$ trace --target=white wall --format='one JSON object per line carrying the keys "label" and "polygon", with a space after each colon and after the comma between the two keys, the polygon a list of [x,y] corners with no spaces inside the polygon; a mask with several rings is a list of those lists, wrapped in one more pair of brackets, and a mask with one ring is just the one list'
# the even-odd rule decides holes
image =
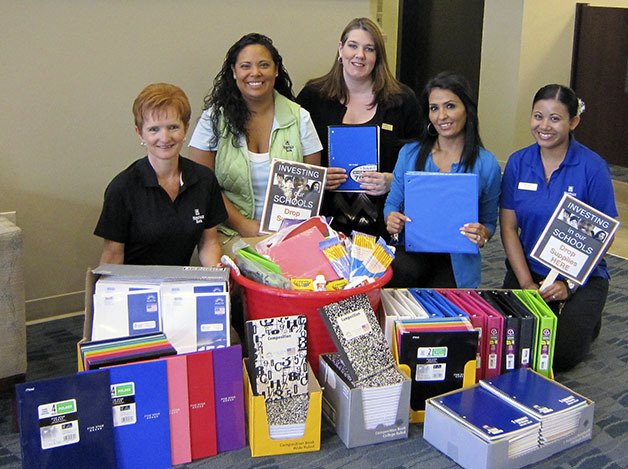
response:
{"label": "white wall", "polygon": [[[576,0],[486,0],[485,5],[479,101],[480,123],[484,145],[502,161],[506,161],[509,155],[517,149],[532,143],[528,122],[533,95],[542,86],[549,83],[561,83],[569,86],[570,79],[575,17]],[[601,0],[586,2],[591,6],[628,7],[628,0]]]}
{"label": "white wall", "polygon": [[187,92],[193,107],[193,120],[200,114],[203,97],[220,67],[229,46],[245,33],[256,31],[271,36],[282,55],[298,92],[307,79],[325,73],[331,65],[340,33],[350,18],[369,15],[370,0],[231,0],[227,1],[193,0],[178,2],[159,0],[111,1],[31,0],[27,2],[3,2],[0,17],[0,83],[2,87],[0,122],[0,212],[14,210],[24,234],[27,310],[28,320],[82,308],[85,269],[98,263],[101,240],[91,235],[100,211],[104,189],[113,176],[143,154],[134,133],[131,105],[138,92],[148,83],[162,81],[176,83]]}

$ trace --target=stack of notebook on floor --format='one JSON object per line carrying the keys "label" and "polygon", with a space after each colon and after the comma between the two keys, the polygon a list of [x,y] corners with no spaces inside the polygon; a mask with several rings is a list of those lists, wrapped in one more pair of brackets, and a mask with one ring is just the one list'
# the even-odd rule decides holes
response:
{"label": "stack of notebook on floor", "polygon": [[432,398],[427,401],[424,434],[426,440],[464,467],[482,468],[491,467],[520,467],[531,464],[591,438],[594,405],[591,401],[569,389],[529,369],[522,368],[493,378],[482,380],[474,386]]}
{"label": "stack of notebook on floor", "polygon": [[250,321],[246,322],[246,335],[249,351],[248,370],[254,395],[265,397],[267,415],[270,435],[271,439],[282,439],[299,438],[304,434],[309,405],[306,316],[285,316]]}

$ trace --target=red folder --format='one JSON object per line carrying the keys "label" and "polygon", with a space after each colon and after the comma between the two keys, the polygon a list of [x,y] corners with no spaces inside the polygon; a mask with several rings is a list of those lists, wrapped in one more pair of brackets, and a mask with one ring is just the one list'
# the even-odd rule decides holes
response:
{"label": "red folder", "polygon": [[217,447],[213,369],[212,351],[204,351],[187,354],[189,408],[191,451],[192,460],[202,459],[217,454]]}

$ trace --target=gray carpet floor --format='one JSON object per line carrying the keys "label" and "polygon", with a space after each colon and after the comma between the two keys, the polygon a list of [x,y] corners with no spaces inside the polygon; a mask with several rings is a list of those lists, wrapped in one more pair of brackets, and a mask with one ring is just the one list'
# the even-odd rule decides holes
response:
{"label": "gray carpet floor", "polygon": [[[628,315],[626,308],[628,302],[628,261],[609,256],[608,261],[612,279],[601,332],[585,362],[569,372],[556,375],[557,380],[595,401],[595,418],[592,440],[554,456],[534,466],[544,468],[620,469],[628,467]],[[251,458],[249,448],[223,454],[183,466],[190,468],[335,468],[363,469],[374,468],[452,468],[458,466],[422,439],[422,424],[411,424],[409,439],[352,449],[347,449],[328,424],[323,420],[321,447],[319,452],[271,457]],[[28,326],[28,381],[74,373],[76,364],[75,345],[82,335],[83,317],[79,316]],[[13,425],[13,395],[0,396],[0,467],[21,468],[19,436]],[[483,251],[483,287],[490,288],[500,287],[504,272],[503,260],[504,256],[499,239],[495,238]]]}

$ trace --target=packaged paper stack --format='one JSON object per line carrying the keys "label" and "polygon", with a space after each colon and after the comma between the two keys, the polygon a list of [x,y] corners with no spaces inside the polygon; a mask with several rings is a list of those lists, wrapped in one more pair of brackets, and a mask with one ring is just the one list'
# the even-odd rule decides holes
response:
{"label": "packaged paper stack", "polygon": [[285,439],[301,437],[304,433],[309,404],[308,385],[307,345],[306,316],[285,316],[265,319],[247,321],[245,327],[249,350],[248,370],[254,395],[265,397],[270,435],[272,439]]}
{"label": "packaged paper stack", "polygon": [[398,370],[393,356],[366,295],[358,295],[320,308],[321,315],[339,352],[330,356],[330,362],[335,368],[340,377],[349,383],[350,387],[362,389],[362,405],[366,429],[373,429],[380,425],[387,426],[394,424],[399,409],[402,385],[406,381]]}
{"label": "packaged paper stack", "polygon": [[559,384],[541,375],[526,369],[520,369],[493,378],[481,381],[481,386],[540,421],[540,440],[542,444],[549,444],[573,434],[577,431],[583,413],[588,405],[586,398]]}
{"label": "packaged paper stack", "polygon": [[474,386],[432,398],[427,401],[423,438],[465,468],[495,468],[500,467],[517,468],[530,465],[591,438],[593,419],[594,404],[584,397],[528,368],[521,368],[493,378],[482,380]]}
{"label": "packaged paper stack", "polygon": [[425,399],[462,387],[468,362],[472,362],[475,369],[475,361],[478,344],[478,331],[474,329],[467,317],[435,317],[435,318],[411,320],[398,320],[396,330],[396,340],[399,363],[409,367],[409,374],[412,380],[411,407],[413,411],[425,411]]}
{"label": "packaged paper stack", "polygon": [[179,354],[230,346],[230,332],[228,280],[228,270],[216,268],[186,268],[171,266],[152,266],[102,265],[88,276],[88,286],[94,289],[86,310],[86,319],[91,327],[85,337],[94,341],[164,332]]}

